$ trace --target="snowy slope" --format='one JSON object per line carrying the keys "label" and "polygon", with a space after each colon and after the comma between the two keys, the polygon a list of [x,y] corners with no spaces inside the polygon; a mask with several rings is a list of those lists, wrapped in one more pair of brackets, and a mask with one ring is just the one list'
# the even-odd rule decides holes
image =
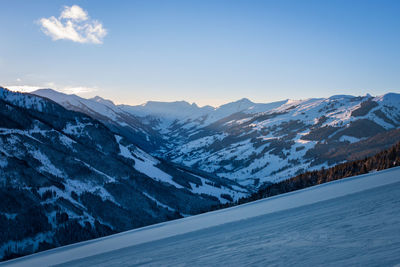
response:
{"label": "snowy slope", "polygon": [[69,95],[58,92],[51,89],[40,89],[31,93],[38,95],[51,99],[56,102],[66,107],[75,108],[86,109],[90,112],[97,113],[112,120],[117,120],[119,116],[118,113],[122,112],[115,108],[114,109],[114,105],[111,101],[109,102],[101,101],[101,98],[97,97],[93,99],[85,99],[80,97],[76,95]]}
{"label": "snowy slope", "polygon": [[[74,144],[77,144],[76,139],[84,136],[92,141],[96,148],[101,150],[103,145],[101,138],[94,140],[88,129],[93,128],[99,128],[96,121],[83,117],[81,122],[78,117],[71,120],[58,122],[66,125],[58,131],[51,129],[45,129],[45,126],[39,121],[34,121],[32,125],[25,130],[8,128],[0,128],[0,134],[14,140],[11,144],[15,147],[15,143],[20,142],[18,135],[27,136],[34,141],[41,142],[35,138],[31,135],[39,134],[42,138],[48,135],[55,135],[59,141],[67,148],[74,150]],[[115,143],[118,145],[119,155],[133,161],[132,167],[138,171],[155,180],[171,184],[177,188],[185,188],[173,180],[173,176],[160,169],[163,163],[118,135],[114,135],[115,140],[107,140],[109,145]],[[53,104],[42,98],[34,95],[17,93],[0,88],[0,100],[3,99],[8,102],[25,109],[33,109],[46,114],[48,108]],[[108,102],[97,97],[95,101],[83,99],[74,95],[67,95],[51,90],[44,89],[36,91],[51,97],[59,102],[72,104],[83,103],[82,105],[94,107],[97,112],[102,112],[102,114],[116,114],[111,111],[104,108],[108,105],[115,108],[112,102]],[[62,171],[57,169],[42,152],[33,150],[33,157],[42,162],[42,169],[59,177],[63,177]],[[234,193],[233,198],[236,199],[245,195],[246,190],[242,189],[243,193],[236,194],[237,192],[220,184],[209,192],[213,196],[219,198],[221,194],[229,194]],[[217,183],[213,180],[210,180],[206,177],[196,177],[199,175],[191,174],[195,180],[199,180],[195,187],[198,192],[199,188],[203,193],[208,194],[207,190],[201,190],[202,187],[207,188],[210,186],[200,181],[202,179],[210,183]],[[3,153],[13,153],[10,146],[1,146]],[[110,134],[110,132],[103,129],[103,134]],[[96,106],[97,101],[101,102],[100,106]],[[102,173],[103,176],[110,177]],[[225,199],[220,200],[225,203]]]}
{"label": "snowy slope", "polygon": [[182,264],[207,265],[289,265],[293,264],[300,265],[330,264],[335,265],[393,265],[400,262],[400,249],[397,244],[400,240],[398,195],[400,191],[400,167],[341,180],[270,198],[227,209],[155,225],[40,253],[4,263],[9,266],[46,266],[65,263],[65,266],[115,266],[136,264],[174,266]]}
{"label": "snowy slope", "polygon": [[90,99],[86,99],[72,94],[64,94],[51,89],[39,89],[31,93],[33,94],[50,99],[61,105],[65,108],[86,114],[97,120],[101,121],[108,126],[112,130],[117,132],[127,138],[132,142],[135,142],[135,144],[147,149],[154,149],[159,147],[159,143],[162,138],[158,133],[154,131],[148,126],[142,123],[137,117],[130,113],[126,112],[119,106],[115,105],[112,101],[104,99],[98,96]]}

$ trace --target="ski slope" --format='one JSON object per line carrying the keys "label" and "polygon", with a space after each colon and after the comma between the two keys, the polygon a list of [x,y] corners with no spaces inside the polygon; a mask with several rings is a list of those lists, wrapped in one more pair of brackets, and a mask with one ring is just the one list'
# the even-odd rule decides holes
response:
{"label": "ski slope", "polygon": [[114,266],[139,265],[161,266],[192,265],[253,265],[257,266],[278,265],[340,265],[394,265],[400,263],[400,167],[387,170],[349,178],[262,200],[235,207],[150,226],[94,240],[84,242],[47,251],[3,263],[10,266],[45,266],[61,264],[63,266]]}

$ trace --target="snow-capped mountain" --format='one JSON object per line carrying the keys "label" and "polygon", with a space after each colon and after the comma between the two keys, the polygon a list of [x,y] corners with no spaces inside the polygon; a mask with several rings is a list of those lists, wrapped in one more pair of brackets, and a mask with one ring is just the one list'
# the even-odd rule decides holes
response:
{"label": "snow-capped mountain", "polygon": [[[331,166],[344,161],[356,159],[371,155],[396,143],[400,138],[400,94],[389,93],[382,96],[373,97],[369,95],[363,96],[336,95],[329,98],[298,100],[287,100],[270,103],[254,103],[247,99],[243,99],[214,108],[208,106],[202,107],[182,101],[169,103],[151,102],[138,106],[116,106],[120,110],[135,117],[148,132],[156,133],[160,136],[158,144],[147,151],[171,161],[234,180],[246,186],[256,186],[265,182],[277,182],[305,171]],[[52,96],[46,96],[56,101],[61,102]],[[64,104],[68,108],[73,109]]]}
{"label": "snow-capped mountain", "polygon": [[249,99],[244,98],[237,101],[222,105],[216,108],[209,106],[200,107],[193,103],[191,104],[185,101],[169,102],[161,102],[149,101],[142,105],[134,106],[124,105],[120,105],[120,108],[125,111],[138,117],[150,119],[157,122],[157,118],[160,123],[155,127],[162,132],[165,132],[163,127],[168,128],[172,125],[178,125],[183,122],[186,122],[185,127],[205,126],[231,115],[239,112],[246,111],[249,113],[255,113],[277,107],[286,102],[287,101],[282,101],[264,104],[257,104],[250,101]]}
{"label": "snow-capped mountain", "polygon": [[[360,97],[339,95],[328,98],[297,100],[288,100],[264,104],[257,104],[245,99],[230,103],[201,114],[176,117],[173,121],[169,119],[167,124],[161,123],[153,127],[164,134],[167,144],[155,153],[163,156],[169,160],[235,180],[244,185],[257,185],[264,182],[277,182],[305,171],[330,166],[348,160],[361,158],[375,153],[396,143],[400,138],[400,95],[390,93],[382,96],[374,97],[368,95]],[[148,109],[145,118],[153,117],[153,120],[164,121],[163,116]],[[143,114],[134,112],[134,107],[126,110],[138,116]]]}
{"label": "snow-capped mountain", "polygon": [[[30,253],[52,247],[71,243],[206,211],[215,205],[235,200],[247,194],[247,190],[233,182],[158,159],[150,155],[116,132],[112,131],[102,123],[82,113],[66,109],[51,100],[30,94],[12,92],[0,87],[0,193],[1,197],[0,210],[0,229],[8,229],[0,234],[0,257]],[[86,106],[93,105],[92,101],[106,105],[114,106],[111,102],[94,100],[89,100]],[[115,114],[108,110],[104,109],[104,114]]]}
{"label": "snow-capped mountain", "polygon": [[132,142],[144,149],[152,151],[158,148],[162,138],[157,131],[155,131],[131,113],[126,112],[120,107],[115,105],[112,101],[104,99],[98,96],[90,99],[85,99],[73,94],[69,95],[61,93],[51,89],[40,89],[31,93],[33,94],[53,100],[67,109],[84,113],[102,122],[112,130],[117,132]]}
{"label": "snow-capped mountain", "polygon": [[275,182],[292,177],[302,172],[329,166],[348,160],[364,157],[375,153],[396,143],[400,138],[400,94],[387,94],[379,97],[366,96],[362,97],[344,96],[335,96],[325,99],[289,100],[264,107],[264,111],[260,111],[261,105],[257,104],[206,125],[200,125],[194,120],[176,121],[164,130],[168,135],[171,143],[167,150],[162,152],[167,159],[238,181],[243,185],[258,184],[262,182]]}
{"label": "snow-capped mountain", "polygon": [[249,194],[248,190],[265,182],[277,182],[302,172],[329,166],[342,162],[371,155],[392,145],[400,140],[400,95],[392,93],[377,97],[367,96],[358,97],[342,95],[319,99],[291,100],[263,104],[244,99],[215,108],[180,102],[166,103],[150,102],[140,106],[117,105],[100,97],[86,99],[73,95],[67,95],[48,89],[37,91],[33,94],[16,93],[0,87],[0,187],[2,199],[0,206],[0,224],[3,229],[10,229],[0,236],[0,254],[9,257],[105,235],[205,211],[218,204],[236,200]]}
{"label": "snow-capped mountain", "polygon": [[143,117],[151,115],[151,116],[156,115],[161,116],[164,118],[168,118],[173,120],[178,119],[183,119],[187,117],[198,117],[207,114],[213,110],[213,107],[209,106],[202,107],[198,107],[195,103],[191,104],[185,101],[167,102],[148,101],[145,104],[136,106],[121,105],[121,109],[125,110],[132,114],[135,114],[139,116]]}

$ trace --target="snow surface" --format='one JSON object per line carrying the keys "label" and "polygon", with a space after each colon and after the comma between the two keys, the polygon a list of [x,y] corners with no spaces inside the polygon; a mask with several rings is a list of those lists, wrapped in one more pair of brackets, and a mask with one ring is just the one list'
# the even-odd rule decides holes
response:
{"label": "snow surface", "polygon": [[394,265],[400,263],[400,223],[398,197],[400,190],[400,167],[345,179],[289,193],[235,207],[145,227],[106,237],[67,246],[35,254],[3,263],[10,266],[46,266],[60,264],[67,266],[115,266],[138,265],[168,266],[185,265],[253,265],[259,266],[274,265],[305,265],[309,266],[320,265]]}
{"label": "snow surface", "polygon": [[109,100],[105,100],[99,97],[97,97],[90,99],[85,99],[73,94],[71,95],[61,93],[51,89],[41,89],[31,92],[36,95],[48,98],[66,107],[77,107],[87,111],[90,113],[97,113],[108,118],[115,121],[119,118],[118,112],[122,112]]}
{"label": "snow surface", "polygon": [[120,155],[126,158],[132,159],[135,163],[134,168],[138,171],[142,173],[155,180],[169,183],[177,188],[182,188],[184,187],[173,181],[173,177],[156,167],[155,165],[159,164],[159,161],[142,150],[138,148],[134,147],[134,152],[133,155],[129,148],[133,145],[125,146],[120,143],[122,137],[117,135],[115,137],[120,149]]}
{"label": "snow surface", "polygon": [[49,173],[54,175],[58,177],[63,177],[65,176],[61,170],[60,170],[54,165],[52,163],[46,155],[44,154],[39,150],[32,149],[32,150],[28,152],[36,159],[41,162],[42,166],[39,169],[39,171],[41,171]]}
{"label": "snow surface", "polygon": [[[122,136],[115,135],[116,140],[119,145],[120,151],[120,155],[126,158],[134,160],[135,162],[134,168],[138,171],[157,181],[160,181],[168,183],[178,188],[182,188],[184,187],[174,181],[172,176],[158,168],[157,166],[160,162],[158,160],[142,150],[132,145],[126,146],[121,144]],[[234,201],[240,198],[246,196],[246,192],[242,189],[236,191],[225,187],[224,186],[218,187],[207,184],[208,180],[203,177],[194,174],[190,174],[197,177],[202,180],[202,185],[196,186],[195,184],[191,183],[192,190],[190,191],[196,194],[206,194],[214,196],[218,198],[221,203],[225,203],[230,202],[220,195],[225,194],[231,195]],[[149,196],[153,201],[156,200]]]}

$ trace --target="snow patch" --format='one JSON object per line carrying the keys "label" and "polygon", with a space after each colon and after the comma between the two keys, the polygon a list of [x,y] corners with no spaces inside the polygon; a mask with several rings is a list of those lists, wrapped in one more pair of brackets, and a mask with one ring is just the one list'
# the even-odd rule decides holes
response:
{"label": "snow patch", "polygon": [[339,141],[343,142],[347,141],[345,142],[354,143],[359,142],[361,139],[355,137],[344,135],[340,137]]}
{"label": "snow patch", "polygon": [[38,150],[32,150],[28,152],[36,159],[41,162],[42,165],[43,166],[39,167],[39,171],[46,172],[58,177],[64,177],[64,175],[62,171],[60,170],[54,165],[52,163],[48,157],[40,151]]}
{"label": "snow patch", "polygon": [[156,199],[147,193],[146,192],[142,192],[144,196],[145,195],[148,198],[155,202],[157,205],[169,210],[170,211],[175,212],[176,210],[160,202]]}
{"label": "snow patch", "polygon": [[184,188],[172,180],[172,176],[166,173],[155,166],[157,164],[160,162],[142,150],[138,148],[132,148],[133,154],[129,148],[134,146],[130,145],[131,146],[125,146],[120,143],[122,137],[117,135],[115,137],[119,145],[120,151],[120,155],[126,158],[133,159],[135,163],[134,168],[138,171],[155,180],[169,183],[177,188]]}

